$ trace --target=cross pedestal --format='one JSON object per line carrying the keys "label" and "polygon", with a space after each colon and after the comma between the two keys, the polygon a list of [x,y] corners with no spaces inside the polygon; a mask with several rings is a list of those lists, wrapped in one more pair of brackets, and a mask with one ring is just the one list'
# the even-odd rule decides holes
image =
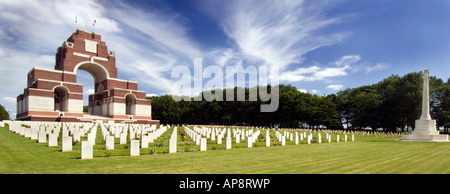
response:
{"label": "cross pedestal", "polygon": [[450,142],[448,139],[448,135],[439,135],[439,131],[436,130],[436,120],[432,120],[429,113],[430,109],[429,98],[429,71],[425,69],[424,73],[422,106],[422,114],[419,120],[415,120],[415,128],[410,135],[403,135],[401,141],[424,142]]}

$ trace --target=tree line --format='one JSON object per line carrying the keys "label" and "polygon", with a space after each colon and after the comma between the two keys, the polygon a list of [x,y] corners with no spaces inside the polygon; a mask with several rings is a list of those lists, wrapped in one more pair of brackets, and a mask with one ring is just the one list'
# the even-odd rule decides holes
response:
{"label": "tree line", "polygon": [[[229,125],[242,125],[293,128],[304,127],[314,129],[320,128],[361,130],[366,129],[381,129],[385,131],[401,131],[414,128],[415,121],[420,117],[422,96],[423,72],[414,72],[403,76],[393,75],[375,84],[342,90],[336,94],[321,96],[300,92],[295,86],[282,84],[275,86],[267,86],[270,93],[270,87],[279,87],[279,106],[276,112],[260,112],[260,105],[269,103],[258,100],[254,101],[247,100],[250,90],[259,88],[237,88],[218,90],[225,96],[227,90],[233,90],[236,96],[238,89],[245,90],[245,101],[205,101],[194,101],[194,97],[187,101],[183,100],[177,102],[169,95],[148,97],[152,102],[152,118],[158,120],[165,124],[206,124]],[[446,82],[431,75],[430,85],[431,117],[437,120],[438,127],[444,127],[447,133],[450,126],[450,79]]]}

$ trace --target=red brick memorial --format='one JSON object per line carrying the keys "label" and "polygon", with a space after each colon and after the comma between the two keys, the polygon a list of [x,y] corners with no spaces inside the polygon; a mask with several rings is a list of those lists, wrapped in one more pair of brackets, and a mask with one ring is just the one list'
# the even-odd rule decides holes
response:
{"label": "red brick memorial", "polygon": [[[84,122],[100,121],[120,123],[121,122],[130,123],[159,124],[158,120],[152,120],[151,113],[151,101],[146,99],[146,92],[138,90],[138,83],[134,81],[125,80],[117,78],[117,70],[116,65],[115,52],[108,50],[105,42],[101,40],[101,35],[83,30],[77,29],[57,50],[56,57],[56,61],[54,70],[35,67],[27,74],[27,86],[22,94],[17,97],[17,120],[45,121]],[[83,113],[83,85],[76,82],[78,69],[89,72],[93,76],[95,93],[89,96],[89,104],[88,113]]]}

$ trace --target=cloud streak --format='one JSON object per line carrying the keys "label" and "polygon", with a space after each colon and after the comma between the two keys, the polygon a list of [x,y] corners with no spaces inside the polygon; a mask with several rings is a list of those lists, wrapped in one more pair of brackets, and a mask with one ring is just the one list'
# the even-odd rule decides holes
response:
{"label": "cloud streak", "polygon": [[352,69],[351,65],[359,61],[361,57],[357,55],[349,55],[342,57],[338,60],[330,64],[334,65],[330,67],[319,67],[320,64],[304,68],[301,67],[291,71],[285,71],[280,78],[281,81],[291,82],[308,81],[325,81],[331,78],[344,76],[348,75],[348,71]]}
{"label": "cloud streak", "polygon": [[333,89],[331,90],[337,91],[341,90],[344,86],[342,85],[329,85],[325,88],[329,89]]}
{"label": "cloud streak", "polygon": [[320,35],[319,30],[339,22],[339,18],[328,18],[321,16],[326,7],[324,4],[310,4],[303,1],[278,1],[275,3],[272,1],[230,1],[223,14],[227,16],[220,20],[225,33],[233,42],[237,48],[236,50],[244,55],[248,61],[255,62],[266,65],[278,65],[281,71],[283,71],[293,64],[301,64],[303,55],[317,48],[337,43],[343,40],[347,35],[346,33],[337,33],[325,35]]}

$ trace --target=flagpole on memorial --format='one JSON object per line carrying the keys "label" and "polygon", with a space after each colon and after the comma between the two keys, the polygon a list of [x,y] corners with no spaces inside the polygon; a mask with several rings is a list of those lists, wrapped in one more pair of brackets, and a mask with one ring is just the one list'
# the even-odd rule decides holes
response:
{"label": "flagpole on memorial", "polygon": [[93,31],[95,35],[95,28],[96,20],[94,20],[92,26],[93,24]]}
{"label": "flagpole on memorial", "polygon": [[77,13],[75,19],[76,29],[78,29],[77,17]]}

